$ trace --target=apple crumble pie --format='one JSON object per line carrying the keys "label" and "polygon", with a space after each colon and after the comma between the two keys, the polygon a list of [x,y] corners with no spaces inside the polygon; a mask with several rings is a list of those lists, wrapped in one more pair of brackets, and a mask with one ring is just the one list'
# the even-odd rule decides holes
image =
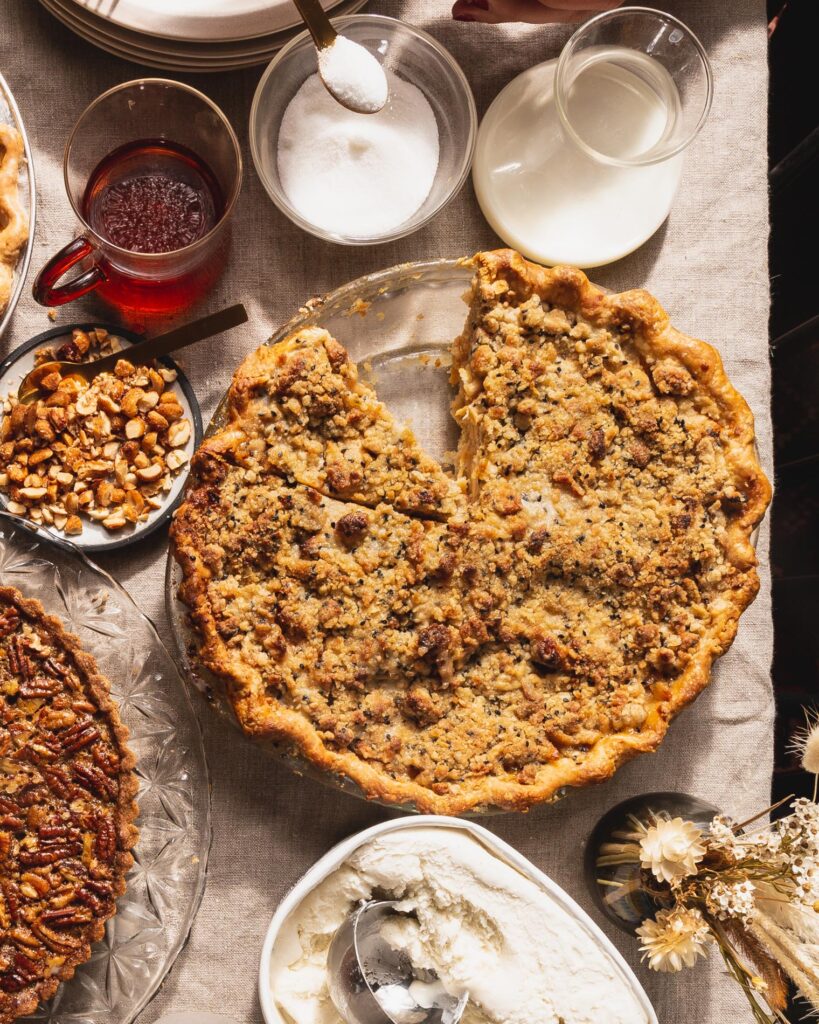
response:
{"label": "apple crumble pie", "polygon": [[245,732],[290,747],[316,766],[356,783],[368,797],[456,815],[487,806],[521,810],[572,787],[607,778],[625,759],[658,746],[672,717],[706,685],[713,660],[727,649],[758,584],[751,534],[768,504],[769,487],[755,456],[752,413],[728,381],[714,349],[675,330],[657,301],[643,291],[606,295],[574,268],[543,269],[508,250],[476,255],[469,317],[453,348],[453,411],[461,431],[456,477],[450,478],[393,419],[333,337],[313,328],[250,355],[233,379],[226,426],[204,443],[194,460],[189,490],[172,526],[173,551],[183,570],[182,594],[201,639],[201,661],[222,679]]}

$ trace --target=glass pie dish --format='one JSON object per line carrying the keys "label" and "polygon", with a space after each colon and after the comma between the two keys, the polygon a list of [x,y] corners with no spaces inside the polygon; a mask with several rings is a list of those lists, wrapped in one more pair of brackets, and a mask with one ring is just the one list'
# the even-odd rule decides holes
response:
{"label": "glass pie dish", "polygon": [[[408,422],[424,450],[445,466],[451,463],[460,433],[450,411],[452,395],[449,379],[452,341],[462,332],[467,313],[465,298],[473,273],[464,259],[441,259],[404,264],[362,277],[321,298],[309,300],[294,318],[280,328],[268,342],[273,346],[301,328],[322,327],[341,342],[358,365],[361,376],[374,384],[378,395],[398,422]],[[168,615],[184,676],[193,688],[204,694],[213,707],[239,729],[221,681],[201,665],[197,652],[200,640],[191,627],[187,607],[177,598],[182,572],[169,554],[166,576],[166,599]],[[361,798],[362,793],[351,780],[319,771],[293,747],[265,740],[262,746],[285,761],[296,773],[308,775]],[[224,426],[227,402],[223,398],[206,433],[206,438]],[[488,814],[505,809],[484,803],[469,814]],[[564,797],[568,788],[558,789],[552,799]],[[413,805],[402,805],[403,810],[416,811]]]}
{"label": "glass pie dish", "polygon": [[137,823],[140,833],[125,895],[118,902],[117,915],[107,922],[105,937],[93,947],[91,958],[28,1020],[47,1021],[51,1024],[131,1024],[156,993],[186,941],[204,892],[211,833],[208,773],[199,724],[173,662],[150,621],[138,609],[124,589],[76,550],[57,548],[22,527],[16,517],[0,511],[0,582],[42,602],[47,612],[58,617],[94,657],[108,680],[130,735],[129,744],[137,758],[139,816]]}

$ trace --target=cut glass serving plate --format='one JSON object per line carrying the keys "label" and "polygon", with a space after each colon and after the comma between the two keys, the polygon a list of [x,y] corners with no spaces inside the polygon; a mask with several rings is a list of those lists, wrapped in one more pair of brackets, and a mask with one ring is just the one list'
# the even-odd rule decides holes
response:
{"label": "cut glass serving plate", "polygon": [[19,132],[23,141],[25,153],[25,160],[20,168],[18,186],[21,200],[28,212],[29,220],[29,233],[28,238],[20,253],[14,272],[11,295],[5,310],[0,309],[0,337],[4,333],[22,293],[32,254],[35,230],[36,212],[36,192],[32,152],[19,109],[4,77],[0,73],[0,123],[13,125]]}
{"label": "cut glass serving plate", "polygon": [[138,609],[125,590],[79,553],[57,548],[21,529],[14,517],[0,511],[0,582],[40,601],[48,613],[58,616],[70,632],[76,634],[108,679],[130,735],[129,744],[136,756],[139,782],[139,837],[125,895],[118,902],[117,916],[108,921],[104,938],[94,946],[90,961],[28,1020],[62,1024],[131,1024],[158,989],[186,941],[204,891],[211,832],[208,774],[198,721],[174,663],[150,621]]}

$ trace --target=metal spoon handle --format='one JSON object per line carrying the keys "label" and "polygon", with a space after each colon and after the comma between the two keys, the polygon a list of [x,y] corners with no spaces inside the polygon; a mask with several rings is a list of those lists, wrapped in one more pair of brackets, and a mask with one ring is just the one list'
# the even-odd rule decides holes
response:
{"label": "metal spoon handle", "polygon": [[333,44],[337,34],[319,0],[294,0],[295,5],[308,28],[315,44],[318,49],[322,49]]}
{"label": "metal spoon handle", "polygon": [[247,311],[242,304],[237,304],[217,312],[203,317],[165,333],[130,346],[124,350],[89,364],[95,375],[114,367],[119,359],[126,358],[135,365],[140,365],[165,356],[199,341],[240,325],[248,321]]}

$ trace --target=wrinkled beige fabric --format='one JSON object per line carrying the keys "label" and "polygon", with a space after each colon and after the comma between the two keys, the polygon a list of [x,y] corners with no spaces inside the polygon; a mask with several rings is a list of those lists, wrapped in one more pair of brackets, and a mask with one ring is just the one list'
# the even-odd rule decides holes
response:
{"label": "wrinkled beige fabric", "polygon": [[[637,253],[592,275],[597,282],[616,289],[644,285],[660,299],[680,329],[712,342],[723,355],[731,378],[756,413],[761,457],[770,471],[766,147],[767,66],[764,0],[669,0],[669,9],[693,27],[713,59],[716,97],[709,121],[688,152],[681,190],[667,225]],[[187,1009],[222,1011],[244,1023],[262,1020],[256,991],[259,952],[267,924],[280,898],[309,865],[340,839],[390,813],[294,776],[243,741],[200,707],[212,772],[215,834],[207,892],[189,943],[161,992],[140,1018],[149,1024],[163,1012]],[[582,844],[602,811],[631,794],[667,789],[691,791],[741,818],[766,805],[769,789],[773,708],[769,672],[772,641],[766,524],[758,537],[763,579],[761,594],[743,618],[737,641],[718,666],[711,688],[676,722],[658,754],[628,764],[610,783],[524,815],[489,818],[488,825],[533,860],[591,911],[581,871]],[[375,269],[422,257],[461,255],[499,244],[475,203],[471,185],[432,224],[414,236],[386,246],[356,250],[327,245],[294,228],[269,202],[251,166],[246,130],[251,98],[262,69],[188,78],[225,108],[242,138],[246,175],[235,226],[233,264],[204,308],[211,309],[242,299],[251,313],[250,325],[183,355],[207,420],[240,358],[263,340],[307,298]],[[0,0],[0,67],[14,91],[31,135],[38,179],[39,207],[33,270],[70,238],[74,227],[61,180],[62,151],[69,129],[84,106],[107,87],[152,71],[116,59],[81,42],[32,0]],[[569,33],[566,27],[488,26],[450,22],[448,0],[381,0],[368,9],[400,16],[428,30],[456,54],[474,88],[480,112],[516,73],[556,54]],[[636,943],[604,925],[648,989],[662,1024],[721,1024],[751,1020],[742,997],[721,971],[717,956],[680,976],[658,976],[640,967]],[[167,636],[163,589],[166,543],[164,534],[116,557],[100,558]],[[2,354],[52,324],[27,291],[1,344]],[[58,323],[81,320],[98,308],[89,299],[59,310]]]}

